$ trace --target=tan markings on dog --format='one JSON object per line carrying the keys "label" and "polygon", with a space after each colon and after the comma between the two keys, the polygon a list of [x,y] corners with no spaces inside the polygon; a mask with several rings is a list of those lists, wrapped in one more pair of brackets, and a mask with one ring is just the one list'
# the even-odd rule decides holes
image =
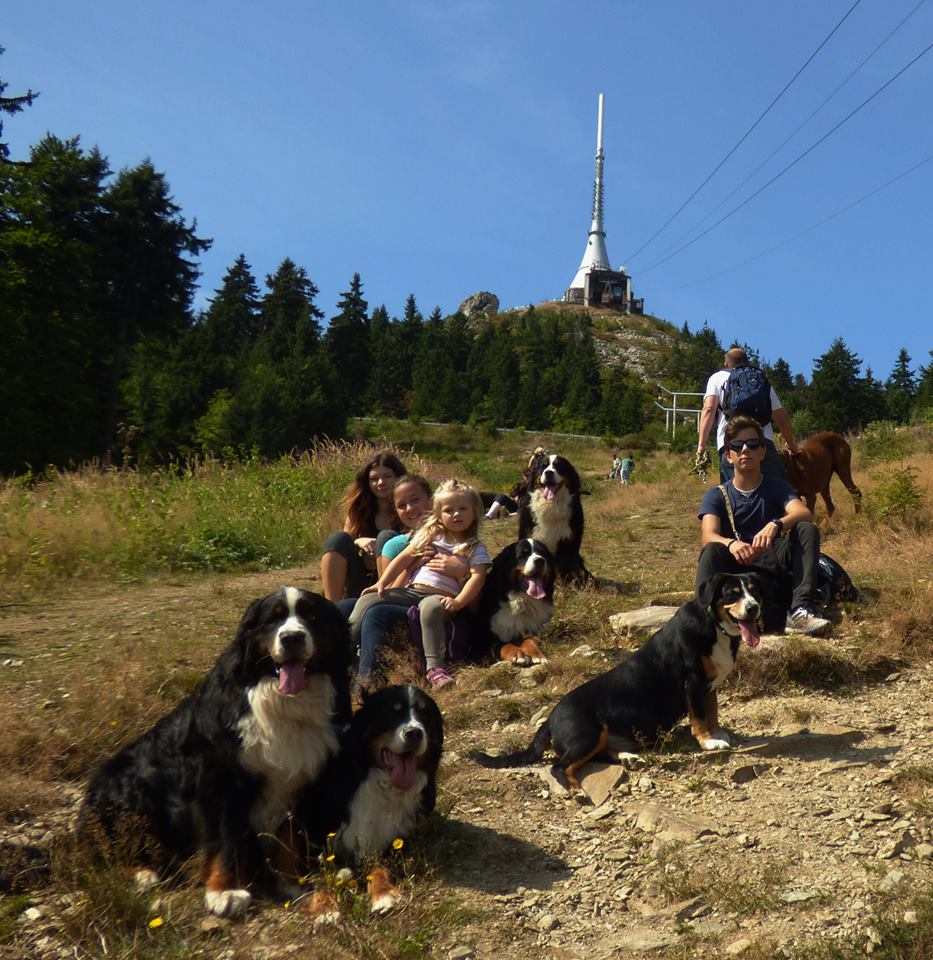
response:
{"label": "tan markings on dog", "polygon": [[691,732],[696,739],[701,745],[706,740],[711,739],[711,734],[707,725],[708,721],[707,718],[702,718],[695,714],[690,704],[688,702],[688,713]]}
{"label": "tan markings on dog", "polygon": [[390,909],[400,900],[400,892],[393,882],[386,866],[378,865],[367,875],[367,890],[373,911],[378,912]]}
{"label": "tan markings on dog", "polygon": [[320,889],[314,891],[308,900],[306,909],[312,916],[326,920],[334,920],[339,918],[339,906],[336,898],[330,890]]}
{"label": "tan markings on dog", "polygon": [[202,869],[202,878],[208,892],[218,892],[231,889],[235,886],[235,879],[231,872],[225,868],[219,855],[206,859]]}
{"label": "tan markings on dog", "polygon": [[575,761],[566,768],[565,772],[568,782],[576,789],[582,789],[577,776],[577,772],[594,757],[606,750],[608,745],[609,739],[608,727],[604,725],[601,731],[595,747],[591,752]]}
{"label": "tan markings on dog", "polygon": [[709,681],[715,680],[718,674],[716,666],[711,658],[706,656],[702,656],[701,659],[704,674]]}
{"label": "tan markings on dog", "polygon": [[511,643],[505,644],[500,648],[500,660],[523,665],[527,665],[545,662],[546,658],[538,644],[538,637],[525,637],[520,644]]}

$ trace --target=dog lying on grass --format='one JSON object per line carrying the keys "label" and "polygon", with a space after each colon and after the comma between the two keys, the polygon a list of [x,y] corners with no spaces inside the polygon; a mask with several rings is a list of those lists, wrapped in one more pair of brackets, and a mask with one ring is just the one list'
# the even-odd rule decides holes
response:
{"label": "dog lying on grass", "polygon": [[703,750],[726,749],[732,744],[719,726],[717,691],[732,671],[742,640],[751,648],[758,646],[763,599],[758,576],[751,574],[717,574],[701,586],[699,596],[680,607],[674,617],[623,663],[570,691],[560,700],[527,749],[495,757],[475,750],[469,756],[485,767],[500,768],[538,763],[550,744],[570,784],[579,789],[578,771],[589,761],[632,746],[632,742],[651,742],[689,715],[691,731]]}

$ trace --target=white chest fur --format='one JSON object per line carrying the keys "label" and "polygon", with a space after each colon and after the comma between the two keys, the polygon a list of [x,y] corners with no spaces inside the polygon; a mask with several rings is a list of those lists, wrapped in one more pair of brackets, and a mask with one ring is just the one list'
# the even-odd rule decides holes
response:
{"label": "white chest fur", "polygon": [[296,696],[282,696],[277,692],[275,679],[264,680],[248,691],[250,710],[239,722],[238,729],[241,739],[241,761],[246,768],[265,777],[264,792],[250,818],[257,831],[273,831],[278,827],[298,791],[318,774],[330,755],[338,750],[337,738],[331,724],[336,692],[329,676],[309,676],[308,687]]}
{"label": "white chest fur", "polygon": [[408,835],[413,827],[417,817],[421,794],[427,783],[427,775],[419,770],[414,785],[410,790],[401,791],[393,787],[387,773],[379,769],[373,769],[357,791],[351,804],[348,821],[338,834],[337,844],[358,860],[378,855],[397,837]]}
{"label": "white chest fur", "polygon": [[544,600],[533,598],[524,593],[514,591],[509,593],[506,601],[502,603],[490,622],[491,630],[500,642],[505,643],[537,633],[550,619],[553,613],[553,604]]}
{"label": "white chest fur", "polygon": [[732,637],[717,629],[716,642],[711,652],[710,658],[716,669],[716,677],[711,683],[711,688],[717,690],[721,687],[734,668],[735,662],[732,652]]}
{"label": "white chest fur", "polygon": [[556,552],[558,543],[571,538],[570,518],[571,512],[570,507],[571,495],[566,487],[561,486],[554,498],[550,500],[545,499],[541,488],[535,489],[531,496],[529,506],[535,521],[534,537],[544,542],[552,552]]}

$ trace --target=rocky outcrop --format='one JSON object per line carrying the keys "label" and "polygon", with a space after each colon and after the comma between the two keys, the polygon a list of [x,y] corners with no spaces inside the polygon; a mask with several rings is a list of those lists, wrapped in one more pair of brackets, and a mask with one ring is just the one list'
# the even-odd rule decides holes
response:
{"label": "rocky outcrop", "polygon": [[494,294],[487,291],[480,291],[466,298],[458,307],[458,312],[464,315],[468,320],[489,319],[497,315],[499,308],[499,298]]}

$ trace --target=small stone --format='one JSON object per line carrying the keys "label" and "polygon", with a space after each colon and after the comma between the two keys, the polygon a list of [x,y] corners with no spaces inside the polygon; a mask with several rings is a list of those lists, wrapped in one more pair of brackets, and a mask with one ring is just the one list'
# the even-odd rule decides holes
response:
{"label": "small stone", "polygon": [[596,655],[597,651],[592,648],[589,644],[582,644],[575,648],[570,654],[571,657],[580,656],[578,657],[590,658]]}
{"label": "small stone", "polygon": [[895,869],[888,873],[879,883],[879,889],[883,892],[888,893],[892,892],[898,888],[904,879],[904,872],[898,869]]}
{"label": "small stone", "polygon": [[916,925],[918,921],[918,916],[916,910],[906,910],[903,916],[903,920],[904,924],[909,925]]}
{"label": "small stone", "polygon": [[231,920],[216,916],[210,916],[202,919],[199,923],[199,930],[203,933],[209,935],[214,935],[220,933],[231,925]]}
{"label": "small stone", "polygon": [[607,800],[615,787],[627,778],[627,773],[624,767],[615,764],[589,763],[581,770],[580,783],[583,790],[592,801],[595,806],[599,807]]}
{"label": "small stone", "polygon": [[537,923],[538,929],[544,932],[550,931],[556,928],[560,924],[556,917],[550,914],[544,914],[539,919]]}
{"label": "small stone", "polygon": [[614,814],[616,809],[610,804],[606,803],[586,813],[585,816],[591,820],[596,821],[602,820]]}
{"label": "small stone", "polygon": [[532,715],[530,722],[533,727],[537,729],[539,727],[547,720],[552,708],[548,705],[542,707]]}
{"label": "small stone", "polygon": [[474,948],[467,945],[458,945],[451,949],[447,954],[448,960],[473,960],[475,953]]}
{"label": "small stone", "polygon": [[740,784],[748,783],[756,779],[769,769],[769,764],[749,764],[737,768],[731,773],[730,778],[733,783]]}
{"label": "small stone", "polygon": [[913,850],[914,856],[919,860],[929,860],[933,859],[933,845],[926,843],[919,843]]}
{"label": "small stone", "polygon": [[751,947],[752,941],[747,938],[742,938],[725,947],[725,953],[730,956],[739,956]]}
{"label": "small stone", "polygon": [[804,902],[815,898],[819,895],[817,891],[810,889],[797,889],[788,891],[780,895],[780,899],[787,903],[793,903]]}
{"label": "small stone", "polygon": [[43,916],[42,910],[36,907],[28,907],[22,914],[26,921],[31,922],[35,922],[41,919]]}
{"label": "small stone", "polygon": [[499,697],[503,695],[503,691],[498,688],[489,688],[482,691],[482,694],[490,698],[494,698]]}

